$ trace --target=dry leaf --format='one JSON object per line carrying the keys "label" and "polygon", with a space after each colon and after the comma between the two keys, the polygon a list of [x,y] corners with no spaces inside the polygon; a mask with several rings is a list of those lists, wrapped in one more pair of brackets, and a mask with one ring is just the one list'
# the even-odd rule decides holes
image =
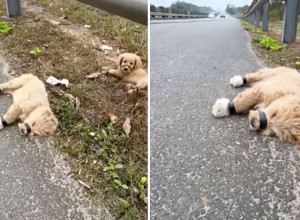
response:
{"label": "dry leaf", "polygon": [[85,77],[85,78],[89,79],[93,79],[98,77],[103,73],[97,72],[90,74]]}
{"label": "dry leaf", "polygon": [[74,97],[73,95],[68,93],[64,93],[63,95],[69,99],[71,104],[76,110],[76,113],[79,109],[80,105],[80,101],[78,97]]}
{"label": "dry leaf", "polygon": [[75,100],[75,105],[76,113],[79,109],[80,105],[80,101],[78,97],[76,97]]}
{"label": "dry leaf", "polygon": [[113,125],[114,124],[117,122],[118,118],[116,115],[109,113],[108,115],[110,119],[110,121]]}
{"label": "dry leaf", "polygon": [[100,50],[101,45],[102,45],[99,39],[97,38],[96,38],[92,40],[92,46],[96,49]]}
{"label": "dry leaf", "polygon": [[90,189],[91,187],[87,184],[84,182],[80,180],[78,180],[79,183],[86,187]]}
{"label": "dry leaf", "polygon": [[123,130],[125,133],[128,138],[129,136],[129,135],[131,128],[130,122],[130,118],[127,118],[124,123],[123,126]]}
{"label": "dry leaf", "polygon": [[210,201],[206,198],[208,197],[203,197],[202,199],[202,203],[205,205]]}
{"label": "dry leaf", "polygon": [[51,24],[57,26],[61,24],[61,22],[49,19],[47,21]]}

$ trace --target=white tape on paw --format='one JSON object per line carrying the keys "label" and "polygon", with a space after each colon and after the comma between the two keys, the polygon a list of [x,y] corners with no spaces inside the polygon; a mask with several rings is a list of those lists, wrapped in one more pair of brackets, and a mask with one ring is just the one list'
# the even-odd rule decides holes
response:
{"label": "white tape on paw", "polygon": [[224,98],[220,98],[222,99],[218,99],[215,103],[213,107],[212,114],[216,117],[222,117],[229,116],[230,114],[229,107],[228,105],[230,101],[228,100],[230,99]]}
{"label": "white tape on paw", "polygon": [[230,80],[230,84],[234,87],[240,87],[244,84],[243,81],[243,77],[241,76],[235,75],[237,76],[232,77]]}

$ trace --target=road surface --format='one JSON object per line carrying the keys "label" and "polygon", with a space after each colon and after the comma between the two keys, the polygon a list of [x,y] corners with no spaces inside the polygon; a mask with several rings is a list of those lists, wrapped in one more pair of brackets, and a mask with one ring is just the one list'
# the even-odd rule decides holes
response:
{"label": "road surface", "polygon": [[[63,155],[56,150],[53,143],[50,139],[27,137],[21,136],[16,125],[11,125],[0,131],[0,215],[0,220],[84,220],[97,220],[101,219],[105,220],[110,219],[102,205],[94,201],[89,200],[86,192],[80,184],[71,177],[70,169]],[[1,94],[0,101],[0,115],[4,115],[12,101],[10,97]],[[0,84],[8,80],[6,65],[0,56]]]}
{"label": "road surface", "polygon": [[211,113],[212,107],[217,98],[227,97],[232,100],[242,89],[233,89],[229,84],[229,79],[233,76],[258,70],[261,66],[250,48],[250,39],[244,31],[239,21],[233,18],[223,20],[177,23],[151,24],[151,125],[151,220],[198,219],[218,220],[253,219],[300,219],[300,184],[299,155],[300,149],[288,144],[282,144],[277,139],[258,135],[249,131],[249,124],[246,116],[235,116],[219,119],[214,118]]}

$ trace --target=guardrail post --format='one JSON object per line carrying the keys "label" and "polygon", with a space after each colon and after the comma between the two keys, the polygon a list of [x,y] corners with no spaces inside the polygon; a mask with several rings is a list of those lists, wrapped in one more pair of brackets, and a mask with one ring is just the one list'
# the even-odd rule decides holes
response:
{"label": "guardrail post", "polygon": [[268,27],[269,11],[269,7],[270,3],[268,1],[267,3],[263,5],[263,10],[262,21],[263,25],[262,27],[262,31],[268,31]]}
{"label": "guardrail post", "polygon": [[254,25],[255,25],[255,14],[253,14],[255,13],[251,14],[251,24]]}
{"label": "guardrail post", "polygon": [[8,17],[17,16],[21,15],[21,7],[20,0],[6,0],[7,15]]}
{"label": "guardrail post", "polygon": [[287,3],[286,4],[284,17],[284,21],[283,34],[282,41],[285,43],[289,43],[294,42],[296,41],[297,29],[298,18],[299,6],[300,5],[299,0],[289,0],[285,2]]}
{"label": "guardrail post", "polygon": [[260,21],[261,11],[260,10],[256,10],[255,15],[255,26],[258,27],[260,26]]}

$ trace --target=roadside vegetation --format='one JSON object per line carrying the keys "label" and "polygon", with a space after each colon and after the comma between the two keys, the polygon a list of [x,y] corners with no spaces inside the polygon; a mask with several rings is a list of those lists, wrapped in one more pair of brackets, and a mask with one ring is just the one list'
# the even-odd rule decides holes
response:
{"label": "roadside vegetation", "polygon": [[[124,84],[113,78],[105,75],[94,79],[86,79],[86,75],[96,72],[101,72],[102,66],[115,66],[113,61],[120,52],[124,51],[138,54],[145,64],[144,68],[147,68],[147,28],[143,26],[107,13],[72,0],[31,0],[25,1],[22,16],[12,19],[7,23],[3,17],[0,18],[0,48],[5,58],[10,64],[16,75],[28,73],[32,73],[44,81],[51,75],[59,79],[64,78],[70,81],[70,87],[47,85],[51,106],[60,121],[59,129],[54,138],[57,147],[65,153],[72,169],[73,175],[90,193],[92,198],[104,200],[106,206],[113,217],[117,219],[147,219],[147,131],[147,113],[148,105],[146,96],[139,94],[128,95]],[[113,51],[107,53],[94,48],[92,41],[96,36],[102,44],[107,44],[113,47]],[[6,15],[5,1],[0,1],[0,15]],[[126,133],[123,128],[125,120],[127,128]],[[66,30],[72,30],[71,34]],[[60,21],[56,23],[52,20]]]}
{"label": "roadside vegetation", "polygon": [[261,27],[257,28],[251,24],[244,21],[241,21],[245,29],[249,34],[251,38],[254,51],[259,58],[265,66],[271,67],[282,66],[286,66],[294,68],[300,68],[300,41],[299,43],[300,35],[300,26],[298,23],[298,28],[297,39],[295,43],[287,44],[282,43],[283,18],[284,16],[284,1],[278,0],[274,1],[270,8],[269,17],[269,31],[265,32],[261,32]]}

